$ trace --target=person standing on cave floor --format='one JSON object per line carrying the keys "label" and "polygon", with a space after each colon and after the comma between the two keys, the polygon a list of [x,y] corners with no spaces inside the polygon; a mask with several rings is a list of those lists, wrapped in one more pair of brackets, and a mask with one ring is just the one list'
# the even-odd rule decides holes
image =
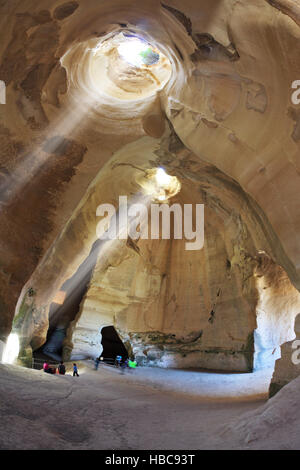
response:
{"label": "person standing on cave floor", "polygon": [[121,374],[123,375],[124,374],[126,369],[128,366],[128,361],[126,358],[126,360],[121,362],[120,366],[121,370]]}
{"label": "person standing on cave floor", "polygon": [[66,370],[65,368],[65,364],[64,366],[63,361],[61,361],[59,366],[58,367],[58,371],[60,375],[65,375]]}
{"label": "person standing on cave floor", "polygon": [[128,367],[130,371],[135,369],[137,365],[136,361],[133,360],[135,359],[129,359],[128,362]]}
{"label": "person standing on cave floor", "polygon": [[95,370],[98,370],[99,365],[100,361],[100,359],[98,356],[95,360]]}
{"label": "person standing on cave floor", "polygon": [[79,377],[78,370],[76,363],[73,363],[73,377],[75,376]]}
{"label": "person standing on cave floor", "polygon": [[122,357],[121,355],[117,355],[115,359],[115,367],[120,367],[122,361]]}

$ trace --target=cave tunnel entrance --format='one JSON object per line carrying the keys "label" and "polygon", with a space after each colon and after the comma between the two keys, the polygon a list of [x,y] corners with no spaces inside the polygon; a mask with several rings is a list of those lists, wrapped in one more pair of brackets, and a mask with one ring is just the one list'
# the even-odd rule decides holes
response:
{"label": "cave tunnel entrance", "polygon": [[122,356],[122,359],[125,360],[128,358],[128,352],[117,332],[113,326],[102,327],[101,333],[102,335],[102,339],[101,343],[103,347],[102,356],[105,362],[109,362],[113,361],[114,362],[117,355]]}
{"label": "cave tunnel entrance", "polygon": [[61,287],[50,306],[49,313],[49,324],[47,336],[45,343],[37,350],[33,354],[37,367],[41,368],[43,360],[50,358],[55,361],[60,361],[63,357],[63,342],[70,324],[76,317],[80,310],[81,304],[86,294],[98,257],[99,251],[103,242],[98,239],[93,245],[89,255],[79,267],[73,276],[66,281]]}

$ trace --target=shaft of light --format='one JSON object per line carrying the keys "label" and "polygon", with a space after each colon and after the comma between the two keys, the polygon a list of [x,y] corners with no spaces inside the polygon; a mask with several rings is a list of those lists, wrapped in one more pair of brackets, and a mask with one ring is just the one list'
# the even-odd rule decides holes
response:
{"label": "shaft of light", "polygon": [[2,358],[2,362],[5,363],[9,364],[13,364],[14,362],[17,358],[19,354],[19,339],[17,334],[15,333],[11,333],[8,337],[4,350]]}

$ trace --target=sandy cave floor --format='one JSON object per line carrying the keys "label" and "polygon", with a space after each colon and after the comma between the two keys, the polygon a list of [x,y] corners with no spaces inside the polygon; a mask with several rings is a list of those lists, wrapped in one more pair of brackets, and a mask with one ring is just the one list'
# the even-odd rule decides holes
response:
{"label": "sandy cave floor", "polygon": [[52,376],[36,370],[26,369],[18,366],[0,365],[0,449],[107,449],[111,450],[170,449],[214,449],[289,448],[298,445],[297,440],[290,445],[282,439],[272,440],[269,433],[262,432],[263,440],[252,434],[248,439],[243,430],[243,417],[250,415],[256,419],[259,408],[268,406],[267,391],[272,372],[268,370],[247,374],[234,374],[140,368],[122,375],[119,370],[102,364],[96,372],[91,360],[79,364],[79,378],[71,376],[69,371],[66,376]]}

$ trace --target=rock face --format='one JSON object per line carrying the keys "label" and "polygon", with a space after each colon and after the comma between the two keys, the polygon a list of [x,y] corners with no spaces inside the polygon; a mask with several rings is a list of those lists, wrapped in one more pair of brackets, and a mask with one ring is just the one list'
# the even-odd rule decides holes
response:
{"label": "rock face", "polygon": [[298,315],[295,322],[295,333],[296,337],[293,338],[293,341],[285,342],[281,347],[281,357],[276,361],[275,368],[269,389],[269,393],[270,397],[274,395],[285,385],[300,375],[300,356],[299,352],[300,342],[300,315]]}
{"label": "rock face", "polygon": [[[0,45],[0,79],[6,83],[7,105],[1,105],[0,130],[1,245],[0,250],[0,339],[4,340],[12,329],[18,333],[21,341],[21,356],[26,359],[46,342],[48,332],[60,326],[66,330],[63,346],[63,357],[93,356],[101,354],[101,329],[106,326],[114,326],[130,354],[134,354],[140,363],[166,367],[199,367],[246,372],[276,360],[280,346],[294,338],[294,319],[300,310],[299,189],[299,106],[292,101],[292,83],[300,77],[298,54],[300,8],[297,2],[256,0],[201,1],[187,0],[184,5],[177,0],[156,1],[115,0],[104,4],[94,0],[62,2],[16,0],[0,4],[4,42]],[[109,244],[97,242],[98,209],[99,204],[112,204],[118,209],[119,196],[138,199],[149,195],[152,172],[161,166],[180,183],[178,188],[168,193],[167,205],[204,204],[204,247],[196,251],[186,251],[185,240],[128,238]],[[137,37],[150,44],[160,60],[139,68],[126,61],[117,50],[121,43]],[[56,301],[60,292],[64,293],[61,306]]]}

